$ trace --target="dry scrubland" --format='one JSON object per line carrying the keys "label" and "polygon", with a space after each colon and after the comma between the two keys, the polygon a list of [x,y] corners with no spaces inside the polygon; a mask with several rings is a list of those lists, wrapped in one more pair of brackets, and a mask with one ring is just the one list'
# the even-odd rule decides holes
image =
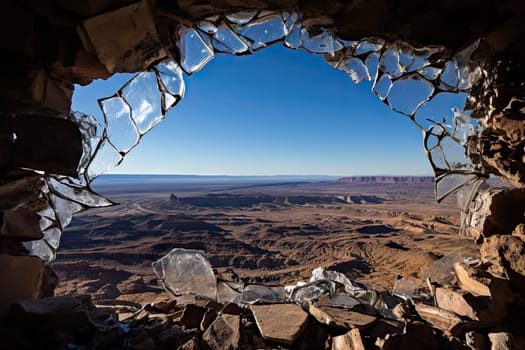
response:
{"label": "dry scrubland", "polygon": [[379,290],[389,290],[398,274],[420,283],[426,268],[443,255],[461,248],[464,255],[477,256],[480,252],[473,242],[458,235],[459,212],[451,198],[440,205],[434,201],[431,184],[370,184],[322,182],[317,183],[255,184],[124,185],[119,187],[102,187],[98,189],[122,204],[111,208],[92,210],[76,216],[70,228],[64,233],[57,259],[52,265],[62,280],[57,294],[91,294],[96,298],[116,298],[144,302],[162,292],[150,264],[176,247],[204,250],[218,274],[227,279],[275,284],[288,284],[309,278],[311,270],[319,266],[345,273],[352,279]]}

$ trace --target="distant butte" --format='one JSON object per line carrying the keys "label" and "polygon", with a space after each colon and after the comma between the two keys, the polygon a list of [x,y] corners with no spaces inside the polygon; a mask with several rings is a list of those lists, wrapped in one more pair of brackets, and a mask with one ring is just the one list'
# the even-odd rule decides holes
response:
{"label": "distant butte", "polygon": [[337,182],[342,183],[371,184],[433,184],[434,178],[430,176],[352,176],[350,177],[343,177],[338,179]]}

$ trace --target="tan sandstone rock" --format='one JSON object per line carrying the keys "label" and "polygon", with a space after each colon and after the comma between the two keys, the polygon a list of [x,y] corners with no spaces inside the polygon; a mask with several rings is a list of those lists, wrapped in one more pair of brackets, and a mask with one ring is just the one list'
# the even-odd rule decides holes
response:
{"label": "tan sandstone rock", "polygon": [[250,308],[263,338],[269,340],[291,345],[300,335],[306,328],[308,319],[308,315],[302,308],[295,304],[272,304],[268,305],[252,305]]}

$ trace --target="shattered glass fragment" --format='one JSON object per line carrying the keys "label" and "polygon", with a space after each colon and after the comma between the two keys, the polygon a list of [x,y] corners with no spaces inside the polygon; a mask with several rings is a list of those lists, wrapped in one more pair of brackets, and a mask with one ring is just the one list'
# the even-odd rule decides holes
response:
{"label": "shattered glass fragment", "polygon": [[308,29],[303,27],[301,30],[301,39],[302,43],[301,47],[311,53],[331,53],[331,54],[344,48],[344,46],[340,42],[335,39],[332,32],[326,29],[322,28],[315,33],[311,33]]}
{"label": "shattered glass fragment", "polygon": [[444,152],[450,170],[473,170],[472,163],[466,154],[466,149],[460,144],[450,137],[447,136],[441,140],[440,145]]}
{"label": "shattered glass fragment", "polygon": [[344,286],[345,292],[354,297],[359,297],[360,293],[367,290],[364,287],[352,282],[342,273],[334,271],[326,270],[321,267],[318,267],[312,271],[312,275],[309,282],[312,282],[324,279],[339,283]]}
{"label": "shattered glass fragment", "polygon": [[121,97],[113,97],[111,98],[98,100],[107,122],[107,136],[109,140],[119,152],[124,154],[126,153],[139,143],[139,135],[135,125],[131,118],[131,111],[129,106]]}
{"label": "shattered glass fragment", "polygon": [[428,66],[417,71],[425,78],[431,81],[437,79],[442,70],[442,69],[434,67]]}
{"label": "shattered glass fragment", "polygon": [[145,134],[148,131],[156,124],[164,118],[161,108],[161,96],[157,82],[156,74],[152,72],[144,72],[138,74],[125,85],[121,92],[122,97],[124,98],[131,108],[131,115],[141,135]]}
{"label": "shattered glass fragment", "polygon": [[331,297],[331,302],[332,306],[348,308],[351,308],[357,305],[361,304],[361,302],[357,299],[352,297],[345,293],[334,293],[336,294]]}
{"label": "shattered glass fragment", "polygon": [[399,51],[392,49],[387,49],[382,55],[380,61],[380,68],[384,73],[388,73],[391,77],[396,78],[401,76],[405,72],[399,62]]}
{"label": "shattered glass fragment", "polygon": [[242,285],[233,283],[228,281],[217,281],[217,302],[224,304],[231,302],[234,303],[239,303],[241,298],[241,294],[243,287]]}
{"label": "shattered glass fragment", "polygon": [[370,80],[371,78],[367,68],[361,60],[357,58],[351,58],[345,61],[337,67],[347,73],[355,84],[357,84],[364,80]]}
{"label": "shattered glass fragment", "polygon": [[181,67],[174,61],[167,62],[158,64],[155,68],[157,71],[163,87],[172,95],[176,98],[181,98],[184,96],[185,88],[185,84],[183,78],[183,73]]}
{"label": "shattered glass fragment", "polygon": [[118,151],[106,140],[101,142],[93,158],[87,169],[87,175],[89,180],[93,179],[99,175],[104,173],[108,170],[119,164],[122,160],[122,158]]}
{"label": "shattered glass fragment", "polygon": [[459,68],[457,64],[456,60],[452,60],[445,63],[445,66],[440,76],[440,82],[439,87],[444,90],[457,90],[459,82]]}
{"label": "shattered glass fragment", "polygon": [[187,294],[209,298],[215,301],[217,294],[217,288],[216,277],[208,260],[203,251],[178,248],[175,248],[166,255],[152,264],[153,270],[160,281],[163,287],[172,298],[180,295]]}
{"label": "shattered glass fragment", "polygon": [[452,108],[453,118],[453,128],[452,133],[461,143],[464,147],[468,141],[468,137],[474,134],[474,128],[470,120],[470,116],[464,112],[455,107]]}
{"label": "shattered glass fragment", "polygon": [[240,54],[245,52],[249,50],[249,45],[233,31],[232,31],[230,27],[223,23],[218,28],[217,32],[213,34],[212,39],[213,48],[217,51],[225,53],[234,54]]}
{"label": "shattered glass fragment", "polygon": [[316,299],[323,295],[330,295],[334,293],[334,285],[330,281],[322,279],[305,284],[296,286],[292,291],[289,300],[301,304],[306,304],[308,301]]}
{"label": "shattered glass fragment", "polygon": [[457,190],[463,186],[468,185],[477,180],[478,176],[474,174],[450,173],[436,178],[435,187],[436,200],[439,202],[449,195]]}
{"label": "shattered glass fragment", "polygon": [[[52,220],[44,216],[42,216],[41,212],[37,213],[41,216],[39,224],[41,231],[44,231],[49,228],[53,225],[55,225],[55,222]],[[52,211],[51,207],[50,210]],[[54,216],[54,211],[53,214]]]}
{"label": "shattered glass fragment", "polygon": [[44,234],[44,238],[49,245],[49,246],[55,250],[57,250],[59,246],[62,232],[58,227],[53,227],[43,232]]}
{"label": "shattered glass fragment", "polygon": [[419,107],[431,97],[434,91],[434,86],[426,80],[416,74],[403,77],[394,81],[388,95],[388,103],[392,109],[408,116],[413,115]]}
{"label": "shattered glass fragment", "polygon": [[197,28],[201,31],[207,34],[211,35],[215,34],[218,30],[217,26],[210,22],[204,21],[197,24]]}
{"label": "shattered glass fragment", "polygon": [[264,303],[281,303],[285,301],[285,291],[284,287],[278,286],[273,286],[257,285],[253,284],[245,287],[242,293],[240,302],[245,304]]}
{"label": "shattered glass fragment", "polygon": [[251,40],[255,44],[252,44],[252,48],[256,49],[281,40],[287,33],[285,24],[280,15],[273,15],[275,16],[265,18],[264,21],[255,21],[245,26],[236,32]]}
{"label": "shattered glass fragment", "polygon": [[294,25],[289,31],[287,36],[285,38],[284,42],[284,46],[288,47],[289,48],[296,49],[300,48],[302,43],[301,38],[301,27],[298,25]]}
{"label": "shattered glass fragment", "polygon": [[485,181],[483,177],[465,186],[458,190],[456,195],[457,197],[457,203],[459,208],[464,212],[466,212],[468,208],[479,188]]}
{"label": "shattered glass fragment", "polygon": [[71,201],[76,202],[84,206],[95,208],[96,207],[104,207],[116,204],[106,198],[90,191],[86,188],[70,186],[66,185],[55,179],[51,178],[48,182],[50,187],[54,193],[58,194],[62,197]]}
{"label": "shattered glass fragment", "polygon": [[472,68],[470,66],[466,66],[459,69],[459,76],[458,89],[463,90],[467,90],[472,88],[474,84],[480,80],[482,76],[482,71],[479,66]]}
{"label": "shattered glass fragment", "polygon": [[410,280],[404,278],[396,279],[392,292],[392,294],[406,301],[410,301],[414,304],[414,300],[429,300],[431,297],[430,293],[423,288],[418,286]]}
{"label": "shattered glass fragment", "polygon": [[179,46],[179,50],[181,66],[187,74],[191,74],[203,68],[214,56],[213,49],[209,47],[207,43],[203,40],[197,31],[191,28],[181,27],[180,26],[178,34],[180,38]]}
{"label": "shattered glass fragment", "polygon": [[371,52],[366,58],[364,63],[367,68],[368,74],[369,72],[370,80],[374,80],[376,79],[378,72],[379,64],[380,54],[375,52]]}
{"label": "shattered glass fragment", "polygon": [[373,92],[383,101],[385,100],[389,93],[392,86],[392,81],[390,77],[386,74],[384,74],[378,79],[377,79],[372,89]]}
{"label": "shattered glass fragment", "polygon": [[167,93],[163,93],[162,97],[163,99],[163,110],[166,112],[175,105],[178,101],[178,99],[174,97],[173,96],[173,95]]}
{"label": "shattered glass fragment", "polygon": [[50,194],[49,198],[55,212],[57,222],[59,223],[61,229],[63,229],[69,225],[72,219],[73,214],[82,210],[82,206],[77,203],[61,198],[54,194]]}
{"label": "shattered glass fragment", "polygon": [[56,253],[54,249],[50,247],[45,238],[40,240],[22,242],[25,248],[29,250],[29,255],[38,257],[42,260],[47,263],[52,261],[56,258]]}
{"label": "shattered glass fragment", "polygon": [[381,39],[372,38],[368,38],[360,41],[357,45],[354,52],[354,55],[358,56],[359,55],[366,54],[371,52],[375,52],[381,50],[385,42]]}
{"label": "shattered glass fragment", "polygon": [[463,110],[465,105],[466,94],[461,93],[441,92],[432,97],[431,99],[419,108],[415,114],[415,121],[425,129],[427,129],[436,123],[450,126],[449,131],[452,132],[452,128],[454,116],[453,110],[455,108],[459,110]]}
{"label": "shattered glass fragment", "polygon": [[231,14],[225,16],[228,21],[234,24],[239,25],[244,25],[248,23],[254,18],[257,13],[257,11],[240,11],[235,13]]}

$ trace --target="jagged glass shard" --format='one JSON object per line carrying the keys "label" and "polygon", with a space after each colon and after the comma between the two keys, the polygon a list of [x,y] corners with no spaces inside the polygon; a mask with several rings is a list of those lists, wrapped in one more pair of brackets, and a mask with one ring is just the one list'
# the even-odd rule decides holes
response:
{"label": "jagged glass shard", "polygon": [[413,304],[415,300],[429,300],[431,297],[430,293],[422,288],[421,288],[411,281],[404,278],[402,278],[395,281],[392,293],[394,295],[401,298],[406,301],[410,300]]}
{"label": "jagged glass shard", "polygon": [[385,100],[389,93],[392,86],[392,81],[390,77],[386,74],[384,74],[378,79],[377,79],[372,89],[373,92],[383,101]]}
{"label": "jagged glass shard", "polygon": [[122,161],[122,157],[116,149],[106,140],[102,141],[97,150],[92,161],[89,165],[87,169],[87,175],[89,180],[93,179],[99,175],[104,173],[111,168],[117,165]]}
{"label": "jagged glass shard", "polygon": [[289,31],[287,36],[285,37],[284,44],[285,46],[293,49],[297,49],[301,47],[302,43],[301,38],[301,26],[299,25],[294,25]]}
{"label": "jagged glass shard", "polygon": [[466,154],[466,150],[465,147],[458,143],[449,136],[443,138],[440,142],[440,146],[443,150],[444,154],[450,170],[473,170],[471,161]]}
{"label": "jagged glass shard", "polygon": [[160,63],[155,67],[159,74],[162,84],[167,90],[167,91],[173,95],[183,97],[185,90],[185,85],[183,77],[183,72],[180,66],[174,61],[167,61],[169,62]]}
{"label": "jagged glass shard", "polygon": [[452,60],[445,63],[445,66],[440,76],[440,82],[439,87],[444,90],[457,90],[459,82],[459,68],[456,60]]}
{"label": "jagged glass shard", "polygon": [[260,48],[280,40],[287,34],[286,26],[281,16],[279,15],[274,15],[252,22],[236,32],[253,42],[252,47],[254,49]]}
{"label": "jagged glass shard", "polygon": [[459,76],[458,89],[463,90],[467,90],[472,88],[472,86],[480,80],[482,76],[482,69],[478,66],[473,68],[469,66],[460,68],[458,74]]}
{"label": "jagged glass shard", "polygon": [[139,135],[134,123],[131,119],[131,111],[129,106],[121,97],[113,97],[111,98],[98,100],[107,122],[107,136],[109,140],[119,152],[126,153],[136,145],[138,144],[139,139]]}
{"label": "jagged glass shard", "polygon": [[246,286],[242,292],[241,298],[240,302],[245,304],[264,303],[281,303],[285,301],[285,291],[284,287],[278,286],[274,286],[256,285],[254,284]]}
{"label": "jagged glass shard", "polygon": [[392,86],[388,94],[388,103],[392,109],[408,116],[412,116],[418,108],[430,98],[434,91],[434,87],[431,83],[417,75],[411,75],[406,77],[403,77],[393,82]]}
{"label": "jagged glass shard", "polygon": [[399,51],[395,49],[388,49],[382,54],[380,62],[380,68],[384,73],[388,73],[392,77],[396,78],[401,76],[405,72],[399,62]]}
{"label": "jagged glass shard", "polygon": [[466,212],[468,208],[479,188],[485,180],[484,178],[480,178],[467,185],[463,186],[462,188],[458,190],[456,195],[457,197],[457,203],[459,208],[464,212]]}
{"label": "jagged glass shard", "polygon": [[335,40],[332,32],[324,28],[315,28],[315,32],[313,28],[307,28],[309,29],[303,27],[301,30],[301,39],[302,43],[301,47],[311,53],[331,53],[331,54],[344,48],[344,47],[339,41]]}
{"label": "jagged glass shard", "polygon": [[217,302],[225,304],[230,302],[235,303],[240,303],[241,294],[243,286],[231,282],[223,281],[217,281]]}
{"label": "jagged glass shard", "polygon": [[[55,221],[48,218],[49,217],[42,216],[41,212],[37,213],[41,216],[39,224],[41,231],[44,231],[54,225],[55,225]],[[53,216],[54,218],[54,213],[52,209],[49,210],[53,212]]]}
{"label": "jagged glass shard", "polygon": [[474,127],[470,121],[470,116],[466,112],[462,111],[455,107],[452,108],[453,118],[453,129],[452,134],[459,140],[464,147],[468,141],[468,137],[475,133]]}
{"label": "jagged glass shard", "polygon": [[427,129],[432,125],[439,123],[444,126],[450,126],[450,130],[452,133],[452,129],[454,115],[453,111],[454,109],[463,110],[465,105],[466,94],[462,94],[447,92],[440,92],[432,97],[431,99],[419,108],[415,114],[415,121],[425,129]]}
{"label": "jagged glass shard", "polygon": [[384,41],[380,39],[372,38],[368,38],[360,41],[357,45],[354,52],[354,55],[360,55],[378,51],[382,49],[384,45]]}
{"label": "jagged glass shard", "polygon": [[[215,34],[218,30],[217,26],[210,22],[204,21],[197,24],[197,28],[204,33],[211,35]],[[200,37],[203,38],[207,43],[206,38],[205,40],[203,36]]]}
{"label": "jagged glass shard", "polygon": [[167,112],[167,111],[175,105],[180,99],[173,97],[173,95],[167,93],[163,93],[163,110]]}
{"label": "jagged glass shard", "polygon": [[181,66],[187,74],[191,74],[203,68],[214,56],[213,50],[202,38],[197,31],[192,28],[180,27],[177,34],[180,38],[179,45],[179,50]]}
{"label": "jagged glass shard", "polygon": [[217,294],[217,288],[216,277],[208,260],[203,251],[178,248],[175,248],[166,255],[152,264],[153,269],[164,288],[170,296],[174,297],[185,294],[189,294],[209,298],[215,301]]}
{"label": "jagged glass shard", "polygon": [[428,66],[430,67],[426,67],[419,70],[418,71],[422,76],[428,80],[430,80],[432,81],[436,79],[442,71],[442,69],[434,67]]}
{"label": "jagged glass shard", "polygon": [[233,31],[232,31],[230,27],[223,23],[218,27],[218,31],[213,34],[212,39],[213,48],[217,51],[225,53],[234,54],[240,54],[245,52],[249,50],[249,45]]}
{"label": "jagged glass shard", "polygon": [[338,67],[338,69],[342,70],[348,74],[355,84],[357,84],[364,80],[370,80],[371,78],[367,68],[363,62],[359,59],[354,57],[347,60],[341,63]]}
{"label": "jagged glass shard", "polygon": [[335,271],[326,270],[321,267],[318,267],[312,271],[312,275],[309,282],[312,282],[322,280],[327,280],[338,283],[344,286],[345,292],[350,295],[357,298],[361,297],[366,290],[363,287],[356,284],[351,281],[342,273]]}
{"label": "jagged glass shard", "polygon": [[66,185],[55,179],[51,178],[48,182],[51,189],[55,193],[68,200],[73,201],[87,207],[104,207],[114,205],[115,203],[102,196],[99,195],[85,188]]}
{"label": "jagged glass shard", "polygon": [[357,299],[352,297],[345,293],[335,293],[331,298],[331,302],[332,306],[347,308],[352,308],[362,303]]}
{"label": "jagged glass shard", "polygon": [[409,45],[405,43],[401,43],[396,45],[399,49],[399,63],[403,66],[404,70],[408,72],[412,72],[421,69],[426,66],[430,64],[429,58],[434,55],[443,51],[443,47],[436,47],[414,48]]}
{"label": "jagged glass shard", "polygon": [[368,73],[369,73],[370,79],[375,81],[376,78],[378,73],[380,54],[376,52],[371,52],[366,58],[364,64],[366,65]]}
{"label": "jagged glass shard", "polygon": [[55,211],[56,219],[61,229],[63,229],[69,225],[71,221],[73,214],[82,210],[82,206],[79,204],[66,199],[64,199],[54,194],[50,194],[49,198]]}
{"label": "jagged glass shard", "polygon": [[225,16],[228,21],[234,24],[239,25],[244,25],[248,23],[254,18],[257,13],[257,11],[240,11],[235,13],[231,14]]}
{"label": "jagged glass shard", "polygon": [[435,186],[435,190],[436,200],[439,202],[449,195],[453,193],[463,186],[468,185],[477,180],[478,176],[474,174],[450,173],[440,177],[436,178]]}
{"label": "jagged glass shard", "polygon": [[57,250],[59,246],[62,232],[59,228],[55,227],[53,227],[43,232],[44,234],[44,238],[51,248]]}
{"label": "jagged glass shard", "polygon": [[295,302],[301,304],[306,304],[307,301],[311,300],[316,299],[323,295],[330,295],[334,293],[335,286],[332,282],[322,279],[324,280],[317,280],[306,284],[295,286],[289,298],[291,302]]}
{"label": "jagged glass shard", "polygon": [[136,125],[139,132],[142,135],[149,131],[152,127],[163,119],[161,104],[161,94],[158,87],[156,74],[152,72],[144,72],[138,74],[127,83],[122,89],[121,94],[131,108],[131,116]]}
{"label": "jagged glass shard", "polygon": [[54,249],[50,247],[45,238],[40,240],[23,242],[24,247],[29,250],[29,255],[38,257],[42,260],[47,263],[52,261],[56,258],[56,253]]}

